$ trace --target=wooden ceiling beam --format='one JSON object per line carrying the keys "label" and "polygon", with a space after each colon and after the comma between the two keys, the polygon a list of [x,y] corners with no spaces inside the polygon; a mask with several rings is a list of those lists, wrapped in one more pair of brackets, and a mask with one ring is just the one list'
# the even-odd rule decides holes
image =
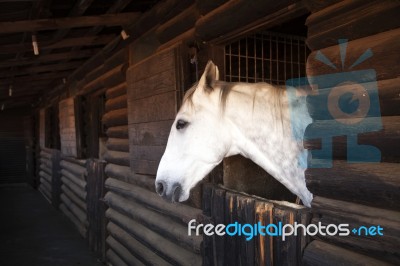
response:
{"label": "wooden ceiling beam", "polygon": [[88,50],[83,50],[70,52],[51,54],[41,55],[33,57],[17,59],[15,59],[0,61],[0,68],[10,67],[15,66],[21,66],[33,64],[38,63],[43,63],[47,62],[58,61],[67,59],[72,60],[72,59],[89,58],[101,50],[99,49],[86,49]]}
{"label": "wooden ceiling beam", "polygon": [[11,77],[15,77],[19,76],[28,75],[32,73],[49,72],[59,71],[64,70],[70,70],[75,69],[82,65],[85,61],[77,61],[79,62],[73,61],[75,62],[70,62],[61,64],[57,64],[45,65],[35,66],[22,68],[17,71],[8,71],[0,72],[0,78]]}
{"label": "wooden ceiling beam", "polygon": [[0,22],[0,33],[10,33],[32,31],[30,32],[45,30],[63,29],[70,28],[82,27],[105,26],[112,26],[127,25],[133,22],[141,14],[137,12],[132,12],[130,13],[107,14],[96,16],[87,16],[68,18],[48,19],[28,20],[24,21],[4,22]]}
{"label": "wooden ceiling beam", "polygon": [[16,84],[27,83],[44,80],[52,80],[66,78],[70,73],[70,71],[61,71],[63,72],[58,72],[42,74],[39,75],[35,73],[32,75],[20,77],[15,77],[14,79],[6,78],[0,79],[0,86],[4,85],[8,86],[11,84]]}
{"label": "wooden ceiling beam", "polygon": [[[70,38],[66,39],[56,42],[40,42],[40,39],[38,40],[39,44],[39,50],[53,49],[69,47],[80,46],[86,46],[105,45],[112,41],[115,37],[115,35],[101,35],[99,36],[89,36],[74,38]],[[24,51],[28,52],[29,51],[33,51],[32,44],[30,43],[25,43],[23,44],[1,45],[0,48],[0,54],[18,53]]]}

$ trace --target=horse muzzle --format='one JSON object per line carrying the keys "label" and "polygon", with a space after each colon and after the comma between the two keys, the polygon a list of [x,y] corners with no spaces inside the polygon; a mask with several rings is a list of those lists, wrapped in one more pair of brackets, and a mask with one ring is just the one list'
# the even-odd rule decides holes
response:
{"label": "horse muzzle", "polygon": [[164,199],[170,202],[178,202],[181,197],[183,191],[181,185],[178,183],[174,183],[171,185],[162,180],[160,181],[156,181],[155,186],[156,191],[158,195],[162,197]]}

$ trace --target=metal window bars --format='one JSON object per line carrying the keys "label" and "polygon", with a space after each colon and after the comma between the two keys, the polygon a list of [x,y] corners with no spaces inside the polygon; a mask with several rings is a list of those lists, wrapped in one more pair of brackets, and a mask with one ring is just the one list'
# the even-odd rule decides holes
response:
{"label": "metal window bars", "polygon": [[226,70],[225,68],[226,77],[226,81],[235,82],[265,82],[277,85],[284,85],[286,80],[292,78],[304,77],[306,74],[306,63],[307,57],[310,52],[305,43],[305,37],[271,32],[263,32],[250,35],[233,43],[226,45],[225,50]]}

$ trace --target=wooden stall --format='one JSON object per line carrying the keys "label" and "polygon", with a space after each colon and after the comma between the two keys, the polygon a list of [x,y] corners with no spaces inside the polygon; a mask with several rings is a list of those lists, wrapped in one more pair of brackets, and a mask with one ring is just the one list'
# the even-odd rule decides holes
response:
{"label": "wooden stall", "polygon": [[[399,1],[389,1],[239,0],[193,0],[137,1],[118,0],[114,1],[76,1],[44,7],[46,1],[34,1],[29,21],[5,24],[0,23],[0,34],[24,33],[22,44],[9,45],[15,38],[0,42],[0,86],[8,89],[9,96],[0,95],[1,100],[7,103],[14,87],[22,105],[33,104],[37,113],[26,122],[27,134],[36,135],[26,143],[31,180],[38,180],[38,190],[72,222],[93,251],[106,263],[112,265],[341,265],[354,264],[400,264],[399,164],[400,160],[400,108],[399,73],[400,23],[397,17],[400,7]],[[379,97],[379,112],[365,118],[366,128],[379,119],[383,129],[356,134],[357,144],[376,146],[382,158],[376,163],[347,163],[349,136],[333,136],[333,168],[311,168],[306,171],[307,186],[314,195],[311,209],[295,203],[294,195],[252,162],[238,156],[227,159],[191,192],[190,199],[184,203],[169,204],[155,193],[154,184],[159,162],[165,149],[170,129],[186,90],[197,81],[210,58],[218,65],[222,79],[233,82],[266,82],[283,87],[288,79],[307,77],[314,90],[318,76],[351,71],[370,71],[358,83],[376,84],[377,92],[372,97]],[[188,222],[194,218],[200,223],[242,223],[324,225],[346,223],[353,227],[381,225],[386,233],[378,237],[350,235],[346,237],[324,235],[288,237],[285,241],[278,237],[258,235],[248,242],[244,236],[230,237],[188,235]],[[315,112],[312,129],[335,130],[324,112]],[[38,31],[40,52],[35,58],[32,54],[31,34]],[[320,139],[308,139],[304,144],[309,150],[318,150],[324,145]],[[61,18],[47,19],[48,9]],[[326,88],[319,94],[326,97],[330,90]]]}

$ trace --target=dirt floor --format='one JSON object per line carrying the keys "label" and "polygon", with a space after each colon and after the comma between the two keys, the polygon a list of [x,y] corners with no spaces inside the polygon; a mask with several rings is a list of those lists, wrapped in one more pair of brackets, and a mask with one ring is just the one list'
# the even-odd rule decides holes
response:
{"label": "dirt floor", "polygon": [[40,266],[67,266],[80,265],[84,266],[99,265],[103,265],[88,249],[84,239],[79,234],[70,221],[45,200],[41,194],[28,185],[16,185],[12,186],[0,186],[0,247],[0,265],[5,266],[31,266],[35,265]]}

